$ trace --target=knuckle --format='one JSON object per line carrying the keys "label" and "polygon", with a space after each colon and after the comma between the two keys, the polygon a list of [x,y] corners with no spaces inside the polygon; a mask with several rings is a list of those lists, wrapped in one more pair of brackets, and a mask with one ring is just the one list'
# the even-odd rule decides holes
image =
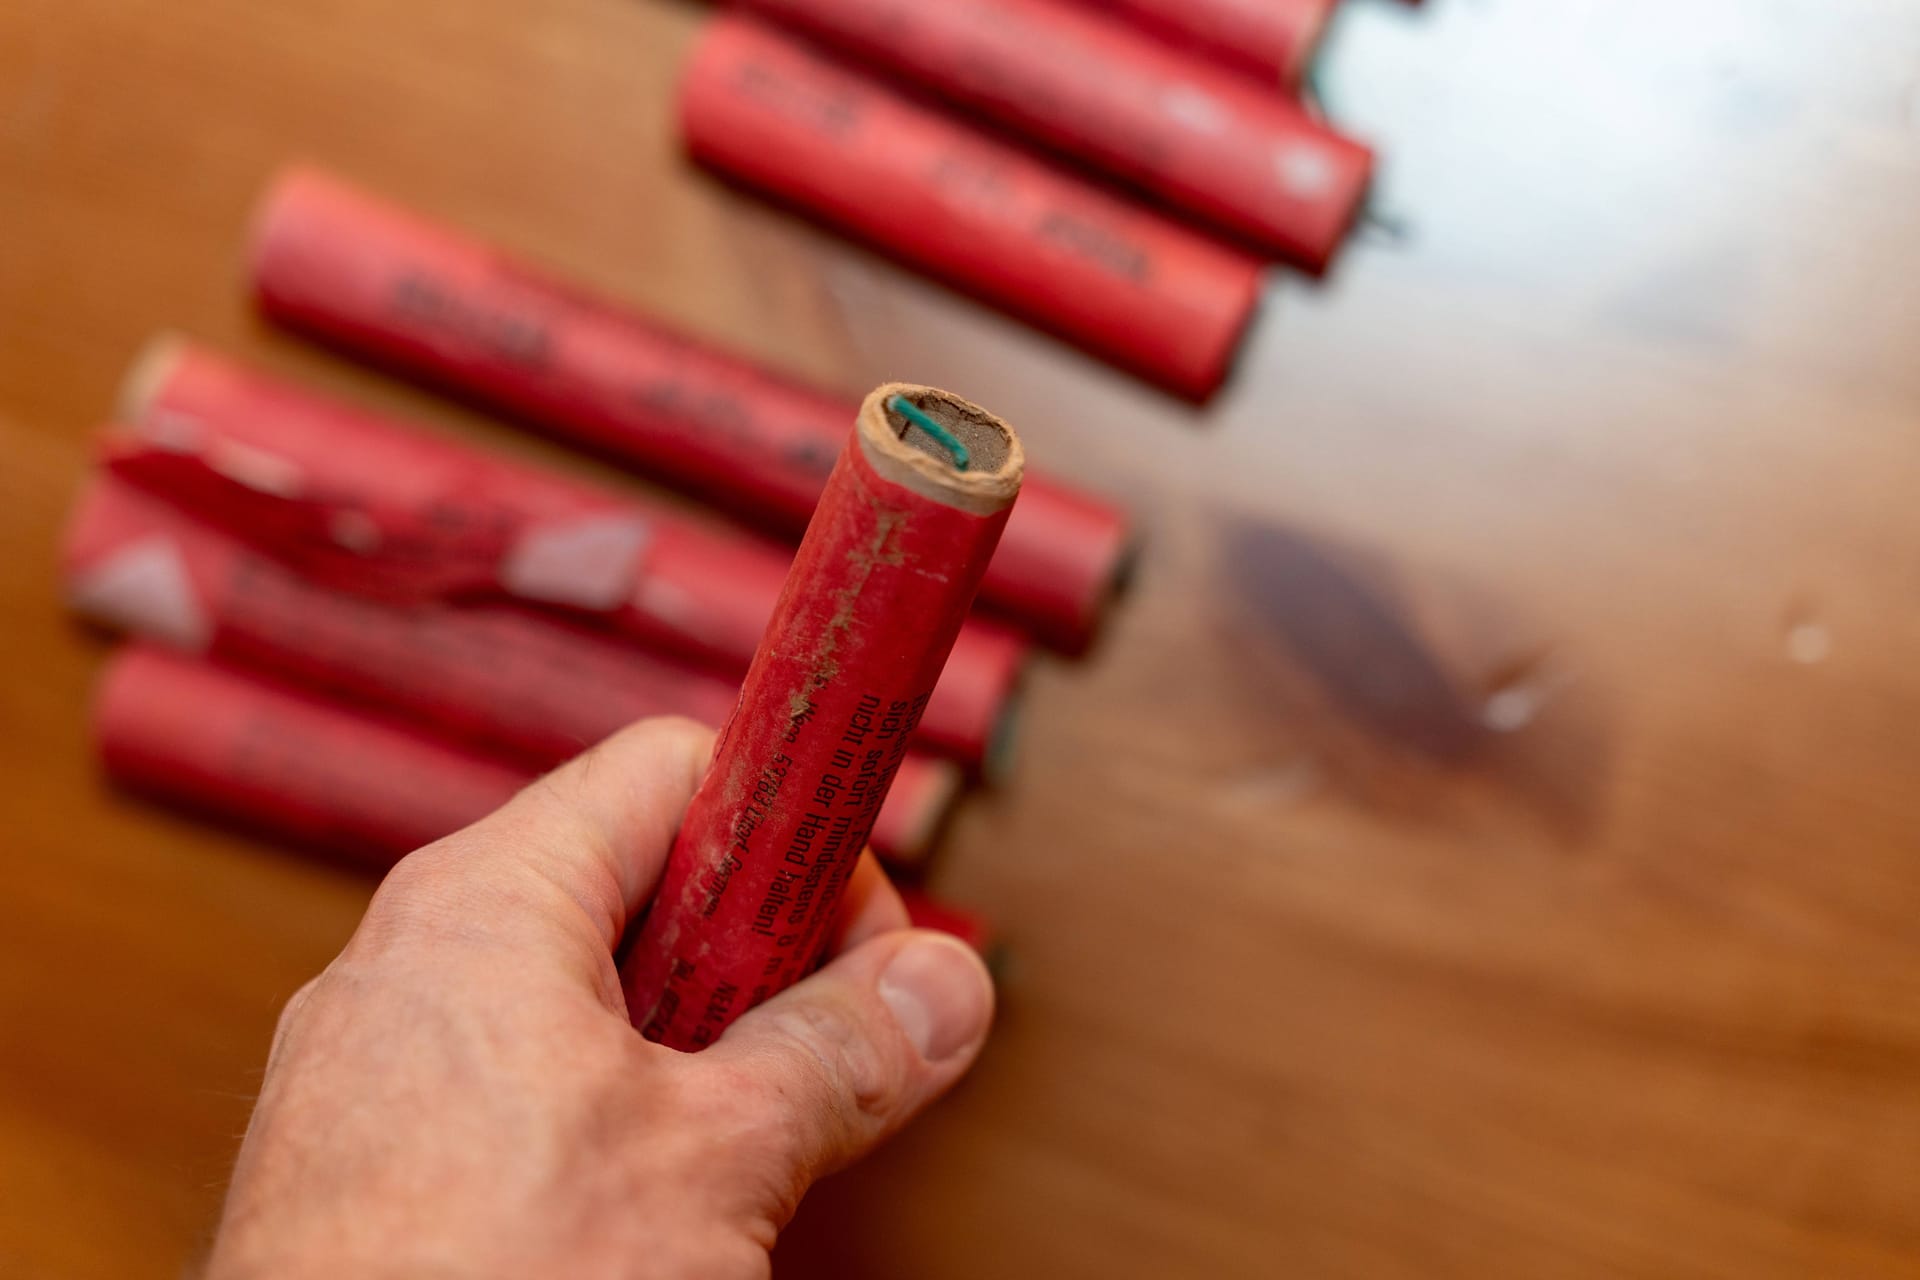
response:
{"label": "knuckle", "polygon": [[685,1087],[674,1097],[674,1114],[692,1117],[701,1131],[714,1136],[724,1144],[758,1149],[777,1144],[789,1125],[790,1093],[777,1083],[777,1073],[767,1071],[761,1058],[752,1057],[727,1064],[700,1063],[688,1072]]}
{"label": "knuckle", "polygon": [[714,728],[682,715],[669,715],[649,718],[626,730],[621,736],[624,742],[639,745],[655,758],[657,767],[670,766],[685,773],[690,785],[697,782],[711,754],[716,734]]}
{"label": "knuckle", "polygon": [[470,912],[458,889],[457,863],[468,845],[457,846],[445,841],[424,847],[402,859],[391,868],[374,893],[352,944],[366,953],[380,953],[414,942],[454,924]]}
{"label": "knuckle", "polygon": [[288,999],[278,1015],[270,1044],[268,1057],[270,1065],[282,1056],[291,1036],[295,1033],[303,1011],[311,1001],[326,976],[324,972],[301,985]]}
{"label": "knuckle", "polygon": [[613,764],[637,755],[643,756],[657,768],[675,759],[703,764],[705,753],[710,752],[715,733],[711,727],[681,715],[661,715],[644,718],[629,725],[582,753],[581,759],[591,766],[602,763]]}
{"label": "knuckle", "polygon": [[832,1156],[821,1149],[822,1136],[831,1152],[841,1149],[848,1141],[838,1114],[820,1115],[814,1088],[789,1088],[782,1070],[766,1070],[768,1051],[718,1068],[705,1064],[690,1074],[689,1087],[673,1104],[674,1128],[699,1137],[683,1164],[694,1171],[688,1179],[727,1218],[747,1227],[749,1234],[769,1248],[780,1227],[789,1220],[822,1163]]}
{"label": "knuckle", "polygon": [[283,1027],[292,1022],[298,1015],[303,1007],[313,996],[324,978],[323,974],[314,977],[305,982],[288,998],[279,1015],[279,1025]]}
{"label": "knuckle", "polygon": [[864,1121],[889,1121],[901,1107],[909,1084],[897,1055],[889,1053],[869,1031],[868,1024],[853,1009],[838,1001],[807,1001],[781,1012],[775,1023],[775,1031],[797,1051],[794,1057],[817,1070],[821,1095],[835,1108],[848,1128],[858,1127]]}

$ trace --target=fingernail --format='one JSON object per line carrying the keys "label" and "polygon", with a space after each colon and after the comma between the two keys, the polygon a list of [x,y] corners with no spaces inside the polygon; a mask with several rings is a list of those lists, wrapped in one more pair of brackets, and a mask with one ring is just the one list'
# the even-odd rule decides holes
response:
{"label": "fingernail", "polygon": [[890,961],[878,981],[879,994],[923,1059],[932,1063],[944,1062],[984,1037],[992,1012],[992,984],[981,961],[962,944],[932,936],[907,943]]}

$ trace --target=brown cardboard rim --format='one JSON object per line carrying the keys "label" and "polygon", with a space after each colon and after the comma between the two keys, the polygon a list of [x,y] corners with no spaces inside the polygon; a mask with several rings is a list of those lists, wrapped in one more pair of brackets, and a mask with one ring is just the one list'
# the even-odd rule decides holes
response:
{"label": "brown cardboard rim", "polygon": [[[975,404],[949,392],[922,385],[894,382],[877,387],[862,403],[856,419],[856,435],[866,461],[881,476],[931,500],[977,515],[992,515],[1010,506],[1019,492],[1024,472],[1024,452],[1017,434],[1004,421]],[[893,396],[900,396],[935,418],[964,441],[976,457],[995,459],[996,465],[960,471],[949,459],[918,447],[904,439],[904,423],[887,406]]]}
{"label": "brown cardboard rim", "polygon": [[953,819],[966,785],[966,771],[958,762],[939,758],[926,758],[922,763],[925,779],[925,798],[916,808],[902,847],[891,851],[882,861],[894,866],[909,867],[922,865],[928,860],[944,829]]}
{"label": "brown cardboard rim", "polygon": [[148,337],[136,353],[119,387],[116,402],[117,421],[126,425],[136,425],[146,420],[152,407],[174,371],[191,349],[191,342],[178,332],[162,331]]}

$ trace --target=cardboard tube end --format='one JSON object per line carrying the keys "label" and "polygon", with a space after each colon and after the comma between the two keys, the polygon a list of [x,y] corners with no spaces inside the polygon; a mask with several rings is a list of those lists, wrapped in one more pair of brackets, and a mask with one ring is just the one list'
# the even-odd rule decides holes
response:
{"label": "cardboard tube end", "polygon": [[1278,68],[1283,89],[1298,90],[1306,81],[1313,64],[1326,46],[1336,6],[1331,2],[1302,17],[1301,26]]}
{"label": "cardboard tube end", "polygon": [[955,812],[965,787],[965,772],[959,765],[949,761],[928,761],[922,785],[921,802],[916,806],[915,820],[905,835],[896,861],[908,865],[917,865],[926,861]]}
{"label": "cardboard tube end", "polygon": [[990,786],[1001,785],[1012,775],[1017,757],[1022,724],[1023,689],[1016,686],[1004,699],[982,756],[981,765],[981,780]]}
{"label": "cardboard tube end", "polygon": [[1086,624],[1082,630],[1076,652],[1082,654],[1090,650],[1105,631],[1111,616],[1118,611],[1121,602],[1132,590],[1138,577],[1145,546],[1145,537],[1138,530],[1126,529],[1117,543],[1087,614]]}
{"label": "cardboard tube end", "polygon": [[[1024,453],[1017,435],[1004,421],[968,401],[937,388],[890,382],[873,391],[862,405],[856,420],[856,435],[868,463],[880,475],[930,499],[980,515],[990,515],[1009,506],[1018,494],[1024,473]],[[966,463],[963,468],[950,444],[924,431],[891,405],[896,396],[913,407],[965,448]]]}
{"label": "cardboard tube end", "polygon": [[189,345],[187,339],[175,332],[163,331],[152,336],[139,349],[119,387],[115,407],[117,422],[130,425],[144,421],[174,370],[185,356]]}
{"label": "cardboard tube end", "polygon": [[282,166],[272,174],[252,209],[242,244],[240,270],[258,305],[270,309],[267,264],[291,211],[303,202],[310,202],[344,188],[339,181],[317,166],[304,162],[293,162]]}

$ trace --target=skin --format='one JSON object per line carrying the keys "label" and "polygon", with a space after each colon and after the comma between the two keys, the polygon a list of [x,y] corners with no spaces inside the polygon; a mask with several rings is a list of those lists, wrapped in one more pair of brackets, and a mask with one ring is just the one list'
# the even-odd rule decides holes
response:
{"label": "skin", "polygon": [[686,1055],[645,1041],[629,1025],[614,954],[626,927],[655,891],[673,834],[710,753],[711,733],[686,721],[645,721],[532,786],[494,816],[404,859],[385,879],[348,946],[283,1012],[208,1270],[210,1279],[378,1276],[759,1277],[769,1274],[769,1249],[812,1182],[869,1152],[957,1081],[977,1057],[993,1015],[992,985],[978,957],[952,938],[907,928],[903,906],[869,857],[858,869],[844,909],[836,957],[813,976],[741,1018],[705,1053]]}

